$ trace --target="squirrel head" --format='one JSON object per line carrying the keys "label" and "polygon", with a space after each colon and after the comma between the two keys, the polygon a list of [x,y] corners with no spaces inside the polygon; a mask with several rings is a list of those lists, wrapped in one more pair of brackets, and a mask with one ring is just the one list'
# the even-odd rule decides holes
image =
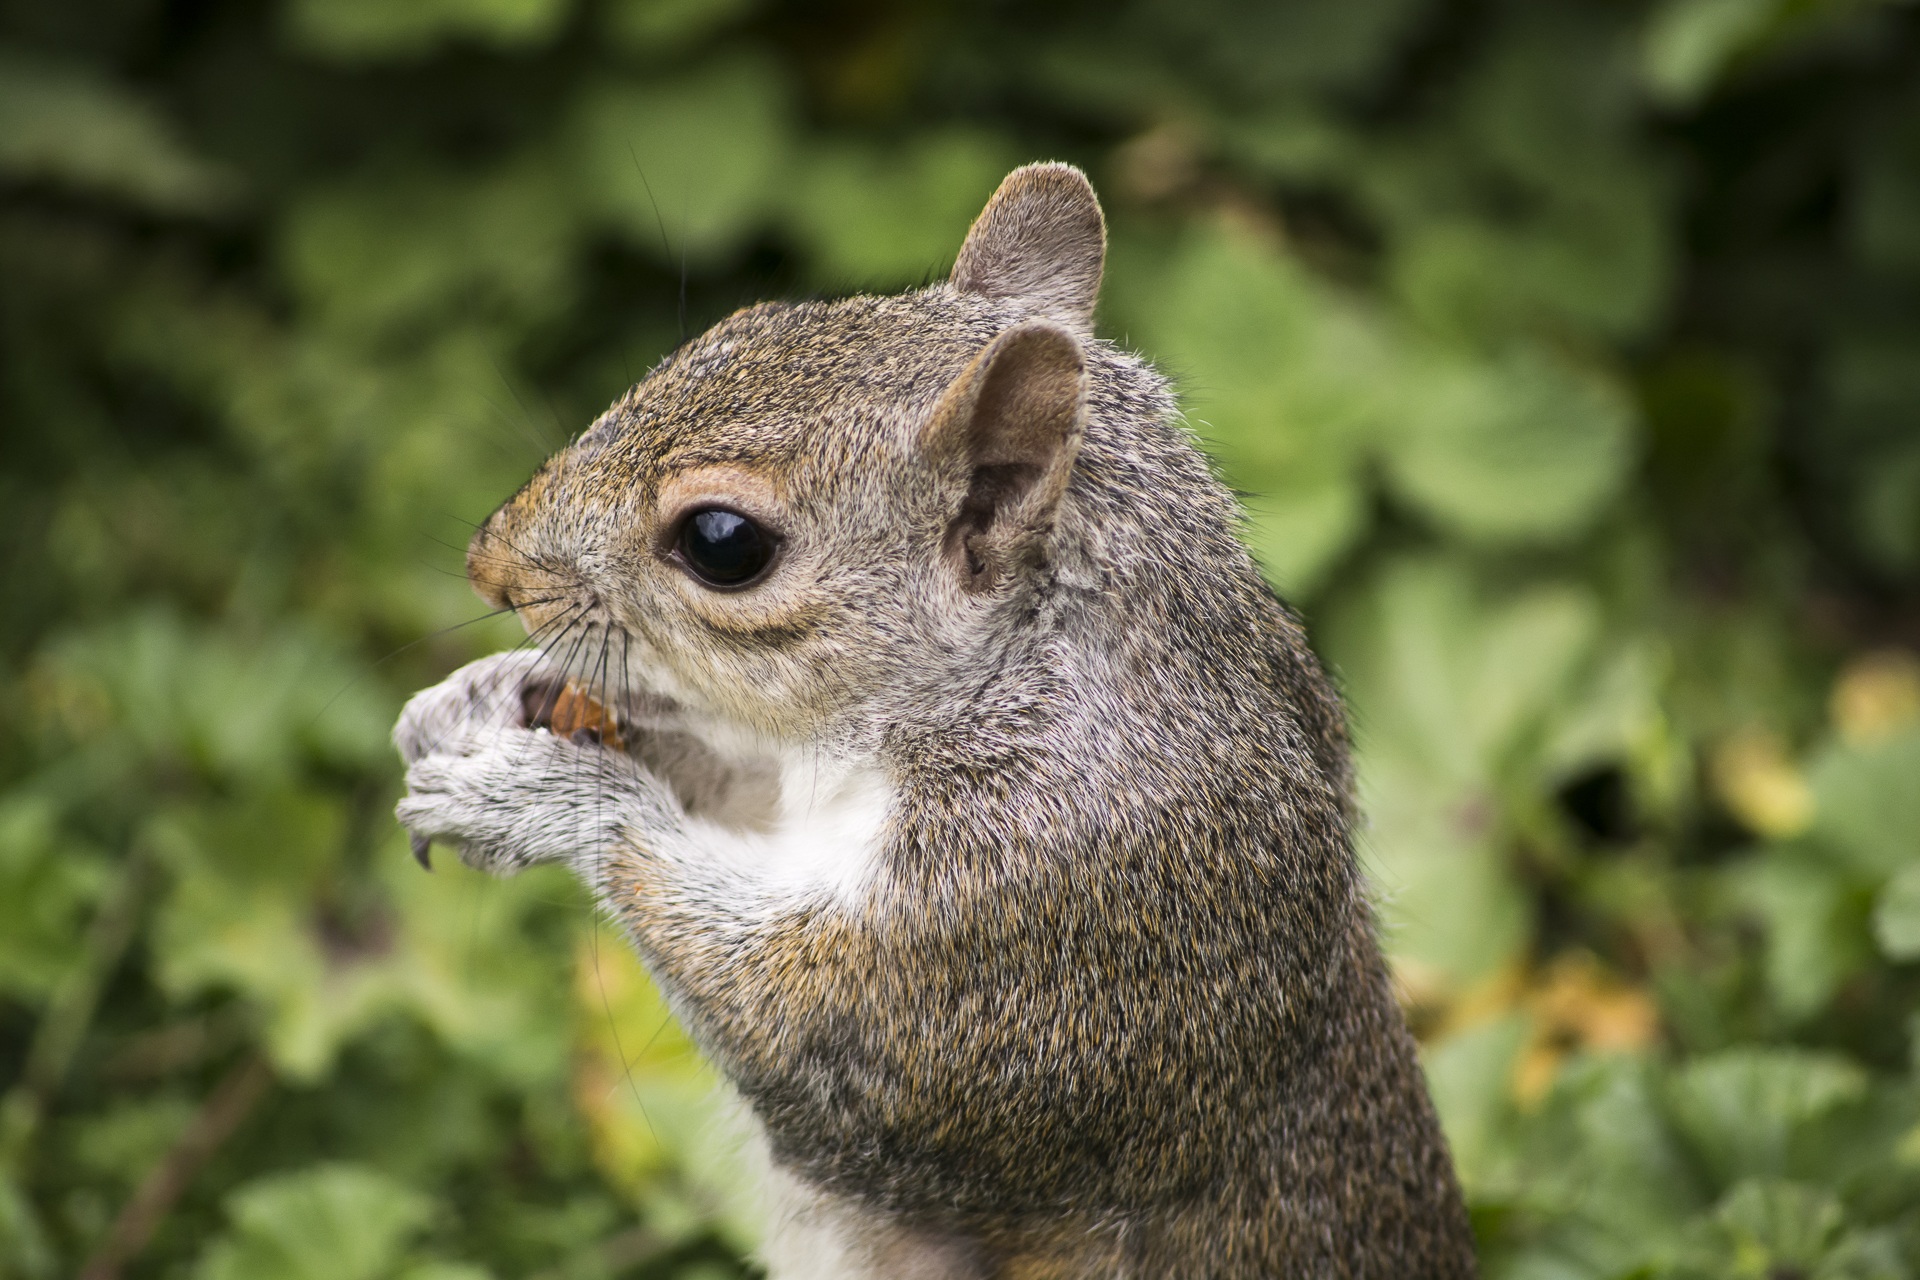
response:
{"label": "squirrel head", "polygon": [[1034,164],[1011,173],[973,224],[947,281],[909,295],[745,308],[673,353],[497,511],[474,536],[468,555],[469,578],[491,604],[516,610],[534,638],[568,674],[615,704],[662,699],[757,734],[801,742],[848,730],[861,713],[905,712],[904,691],[987,660],[993,640],[1045,585],[1087,417],[1090,328],[1106,246],[1101,208],[1084,174],[1065,164]]}

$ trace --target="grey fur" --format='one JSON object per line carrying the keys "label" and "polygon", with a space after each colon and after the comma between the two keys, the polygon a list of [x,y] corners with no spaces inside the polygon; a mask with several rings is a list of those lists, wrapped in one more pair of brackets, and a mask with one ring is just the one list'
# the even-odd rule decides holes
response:
{"label": "grey fur", "polygon": [[[411,765],[401,821],[494,869],[565,858],[596,886],[695,1037],[753,1109],[781,1174],[817,1200],[814,1218],[856,1221],[877,1275],[918,1246],[923,1274],[1020,1277],[1468,1277],[1475,1271],[1466,1217],[1406,1028],[1392,999],[1351,845],[1351,783],[1343,715],[1301,632],[1235,537],[1241,515],[1179,421],[1166,382],[1133,355],[1076,335],[1086,395],[1057,492],[984,482],[980,459],[935,448],[943,408],[996,337],[1039,317],[1084,335],[1104,241],[1092,192],[1075,169],[1047,165],[1010,176],[963,248],[954,281],[900,297],[755,307],[732,316],[667,360],[495,514],[473,542],[469,570],[484,596],[519,608],[547,657],[486,659],[410,703],[395,736]],[[726,831],[752,831],[797,757],[828,779],[884,776],[889,797],[867,866],[845,884],[776,889],[716,853]],[[785,539],[766,580],[738,593],[702,589],[673,557],[677,513],[716,500],[757,517]],[[588,686],[636,727],[632,756],[526,728],[521,701],[493,695],[500,683],[562,674]],[[952,556],[956,525],[970,519],[1004,534],[985,585]]]}

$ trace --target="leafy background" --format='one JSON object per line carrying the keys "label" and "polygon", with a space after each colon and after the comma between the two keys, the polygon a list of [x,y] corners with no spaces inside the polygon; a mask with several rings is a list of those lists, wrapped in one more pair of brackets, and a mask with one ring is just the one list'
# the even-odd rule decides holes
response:
{"label": "leafy background", "polygon": [[634,964],[562,876],[420,875],[388,817],[399,779],[384,733],[405,693],[516,637],[468,595],[459,556],[470,524],[685,334],[753,298],[907,286],[942,274],[970,217],[1011,164],[1051,156],[1086,165],[1107,199],[1114,236],[1102,329],[1177,375],[1193,426],[1248,498],[1257,553],[1306,614],[1350,696],[1387,937],[1495,1278],[1920,1276],[1920,1086],[1913,1071],[1920,891],[1920,11],[1892,0],[1149,0],[899,4],[878,0],[3,0],[0,13],[0,1087],[0,1274],[18,1276],[452,1280],[740,1276],[753,1218],[696,1060]]}

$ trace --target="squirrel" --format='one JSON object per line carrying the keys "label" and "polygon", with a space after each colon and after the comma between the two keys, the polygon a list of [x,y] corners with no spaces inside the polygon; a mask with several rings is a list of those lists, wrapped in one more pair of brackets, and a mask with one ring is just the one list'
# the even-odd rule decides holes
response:
{"label": "squirrel", "polygon": [[[627,933],[678,1017],[737,1092],[760,1136],[780,1202],[764,1251],[773,1278],[1472,1277],[1477,1265],[1461,1194],[1388,973],[1353,846],[1354,799],[1343,708],[1301,629],[1235,535],[1243,516],[1186,429],[1166,379],[1092,330],[1107,240],[1101,205],[1080,169],[1050,162],[1013,171],[971,226],[948,280],[898,296],[752,305],[672,353],[493,514],[471,540],[467,570],[482,597],[523,620],[532,648],[480,660],[409,702],[395,731],[409,790],[396,811],[421,856],[435,839],[500,874],[546,859],[571,864]],[[607,718],[570,731],[551,711],[568,689]]]}

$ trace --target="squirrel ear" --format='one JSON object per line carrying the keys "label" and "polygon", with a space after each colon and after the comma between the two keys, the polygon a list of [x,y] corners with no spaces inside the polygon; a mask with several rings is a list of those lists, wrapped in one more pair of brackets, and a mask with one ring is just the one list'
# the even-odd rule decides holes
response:
{"label": "squirrel ear", "polygon": [[1089,333],[1104,262],[1105,226],[1099,202],[1083,171],[1063,163],[1038,163],[1017,168],[1000,185],[970,229],[949,279],[955,289],[991,298],[1017,298],[1029,301],[1036,313],[1055,317],[1081,333]]}
{"label": "squirrel ear", "polygon": [[953,478],[959,506],[948,528],[944,550],[969,590],[989,590],[1037,549],[1051,526],[1084,435],[1088,377],[1085,356],[1077,336],[1059,324],[1035,319],[1008,328],[983,349],[945,391],[921,436],[923,450],[938,471]]}

